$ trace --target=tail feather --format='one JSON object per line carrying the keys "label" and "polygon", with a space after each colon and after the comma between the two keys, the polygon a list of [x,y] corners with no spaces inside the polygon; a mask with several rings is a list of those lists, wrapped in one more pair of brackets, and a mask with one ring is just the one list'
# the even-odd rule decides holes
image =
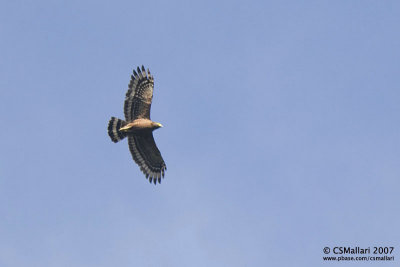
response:
{"label": "tail feather", "polygon": [[108,134],[113,142],[116,143],[118,142],[127,136],[128,135],[124,132],[121,132],[119,129],[127,124],[126,122],[120,119],[113,117],[112,117],[109,122],[108,125]]}

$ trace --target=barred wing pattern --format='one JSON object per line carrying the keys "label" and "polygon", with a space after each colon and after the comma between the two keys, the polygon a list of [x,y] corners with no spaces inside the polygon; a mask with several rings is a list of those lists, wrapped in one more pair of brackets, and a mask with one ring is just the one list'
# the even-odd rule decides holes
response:
{"label": "barred wing pattern", "polygon": [[136,119],[141,118],[150,119],[150,112],[153,94],[154,83],[154,79],[149,70],[145,70],[144,66],[141,68],[143,69],[137,68],[137,72],[133,69],[133,75],[131,75],[131,80],[129,84],[129,88],[126,95],[124,106],[124,112],[126,121],[130,122]]}
{"label": "barred wing pattern", "polygon": [[135,162],[139,165],[141,170],[146,176],[149,180],[150,184],[153,180],[154,184],[161,181],[161,177],[164,177],[164,174],[167,168],[159,150],[156,145],[152,133],[147,133],[147,134],[132,136],[128,136],[128,142],[130,151]]}

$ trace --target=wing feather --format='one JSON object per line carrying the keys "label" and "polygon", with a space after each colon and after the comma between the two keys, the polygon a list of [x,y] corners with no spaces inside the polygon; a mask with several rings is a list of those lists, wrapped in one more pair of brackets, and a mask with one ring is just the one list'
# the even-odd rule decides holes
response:
{"label": "wing feather", "polygon": [[131,75],[131,80],[129,84],[129,88],[126,94],[124,106],[125,121],[130,122],[136,119],[141,118],[150,119],[150,113],[153,94],[154,84],[154,79],[149,70],[147,72],[147,76],[143,65],[141,70],[138,66],[137,71],[133,70],[133,75]]}
{"label": "wing feather", "polygon": [[158,182],[161,183],[161,176],[163,179],[166,168],[166,165],[156,144],[154,140],[153,134],[151,132],[142,135],[132,136],[128,136],[128,142],[130,151],[134,160],[139,166],[141,171],[145,174],[146,178],[149,178],[149,181],[155,184]]}

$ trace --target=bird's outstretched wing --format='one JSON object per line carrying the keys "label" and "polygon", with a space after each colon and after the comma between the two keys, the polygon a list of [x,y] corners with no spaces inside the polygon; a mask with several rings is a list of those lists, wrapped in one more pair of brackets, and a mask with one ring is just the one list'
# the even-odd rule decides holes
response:
{"label": "bird's outstretched wing", "polygon": [[151,182],[153,181],[155,185],[157,182],[161,183],[161,178],[163,178],[166,169],[166,165],[156,144],[153,137],[152,132],[141,135],[133,136],[128,136],[128,142],[130,151],[134,160],[139,166],[141,170]]}
{"label": "bird's outstretched wing", "polygon": [[141,118],[150,119],[150,112],[153,94],[154,83],[154,79],[149,70],[145,70],[143,65],[141,70],[138,66],[137,71],[133,70],[133,75],[131,75],[131,80],[129,84],[129,88],[126,94],[124,105],[124,112],[126,121],[130,122],[136,119]]}

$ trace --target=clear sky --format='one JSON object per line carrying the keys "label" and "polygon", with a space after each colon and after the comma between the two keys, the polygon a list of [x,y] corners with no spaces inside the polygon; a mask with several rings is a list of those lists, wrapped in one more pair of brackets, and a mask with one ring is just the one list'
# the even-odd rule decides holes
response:
{"label": "clear sky", "polygon": [[[371,266],[399,266],[400,262],[400,33],[400,2],[395,1],[116,1],[1,1],[0,3],[0,119],[0,266],[60,267],[115,266],[333,266],[322,260],[324,246],[395,246],[395,262],[367,262]],[[107,134],[107,123],[111,116],[123,117],[123,101],[132,70],[142,64],[150,68],[155,78],[152,119],[165,125],[153,134],[169,169],[161,185],[150,185],[131,158],[126,140],[114,145]],[[366,262],[340,262],[337,266],[365,266]]]}

